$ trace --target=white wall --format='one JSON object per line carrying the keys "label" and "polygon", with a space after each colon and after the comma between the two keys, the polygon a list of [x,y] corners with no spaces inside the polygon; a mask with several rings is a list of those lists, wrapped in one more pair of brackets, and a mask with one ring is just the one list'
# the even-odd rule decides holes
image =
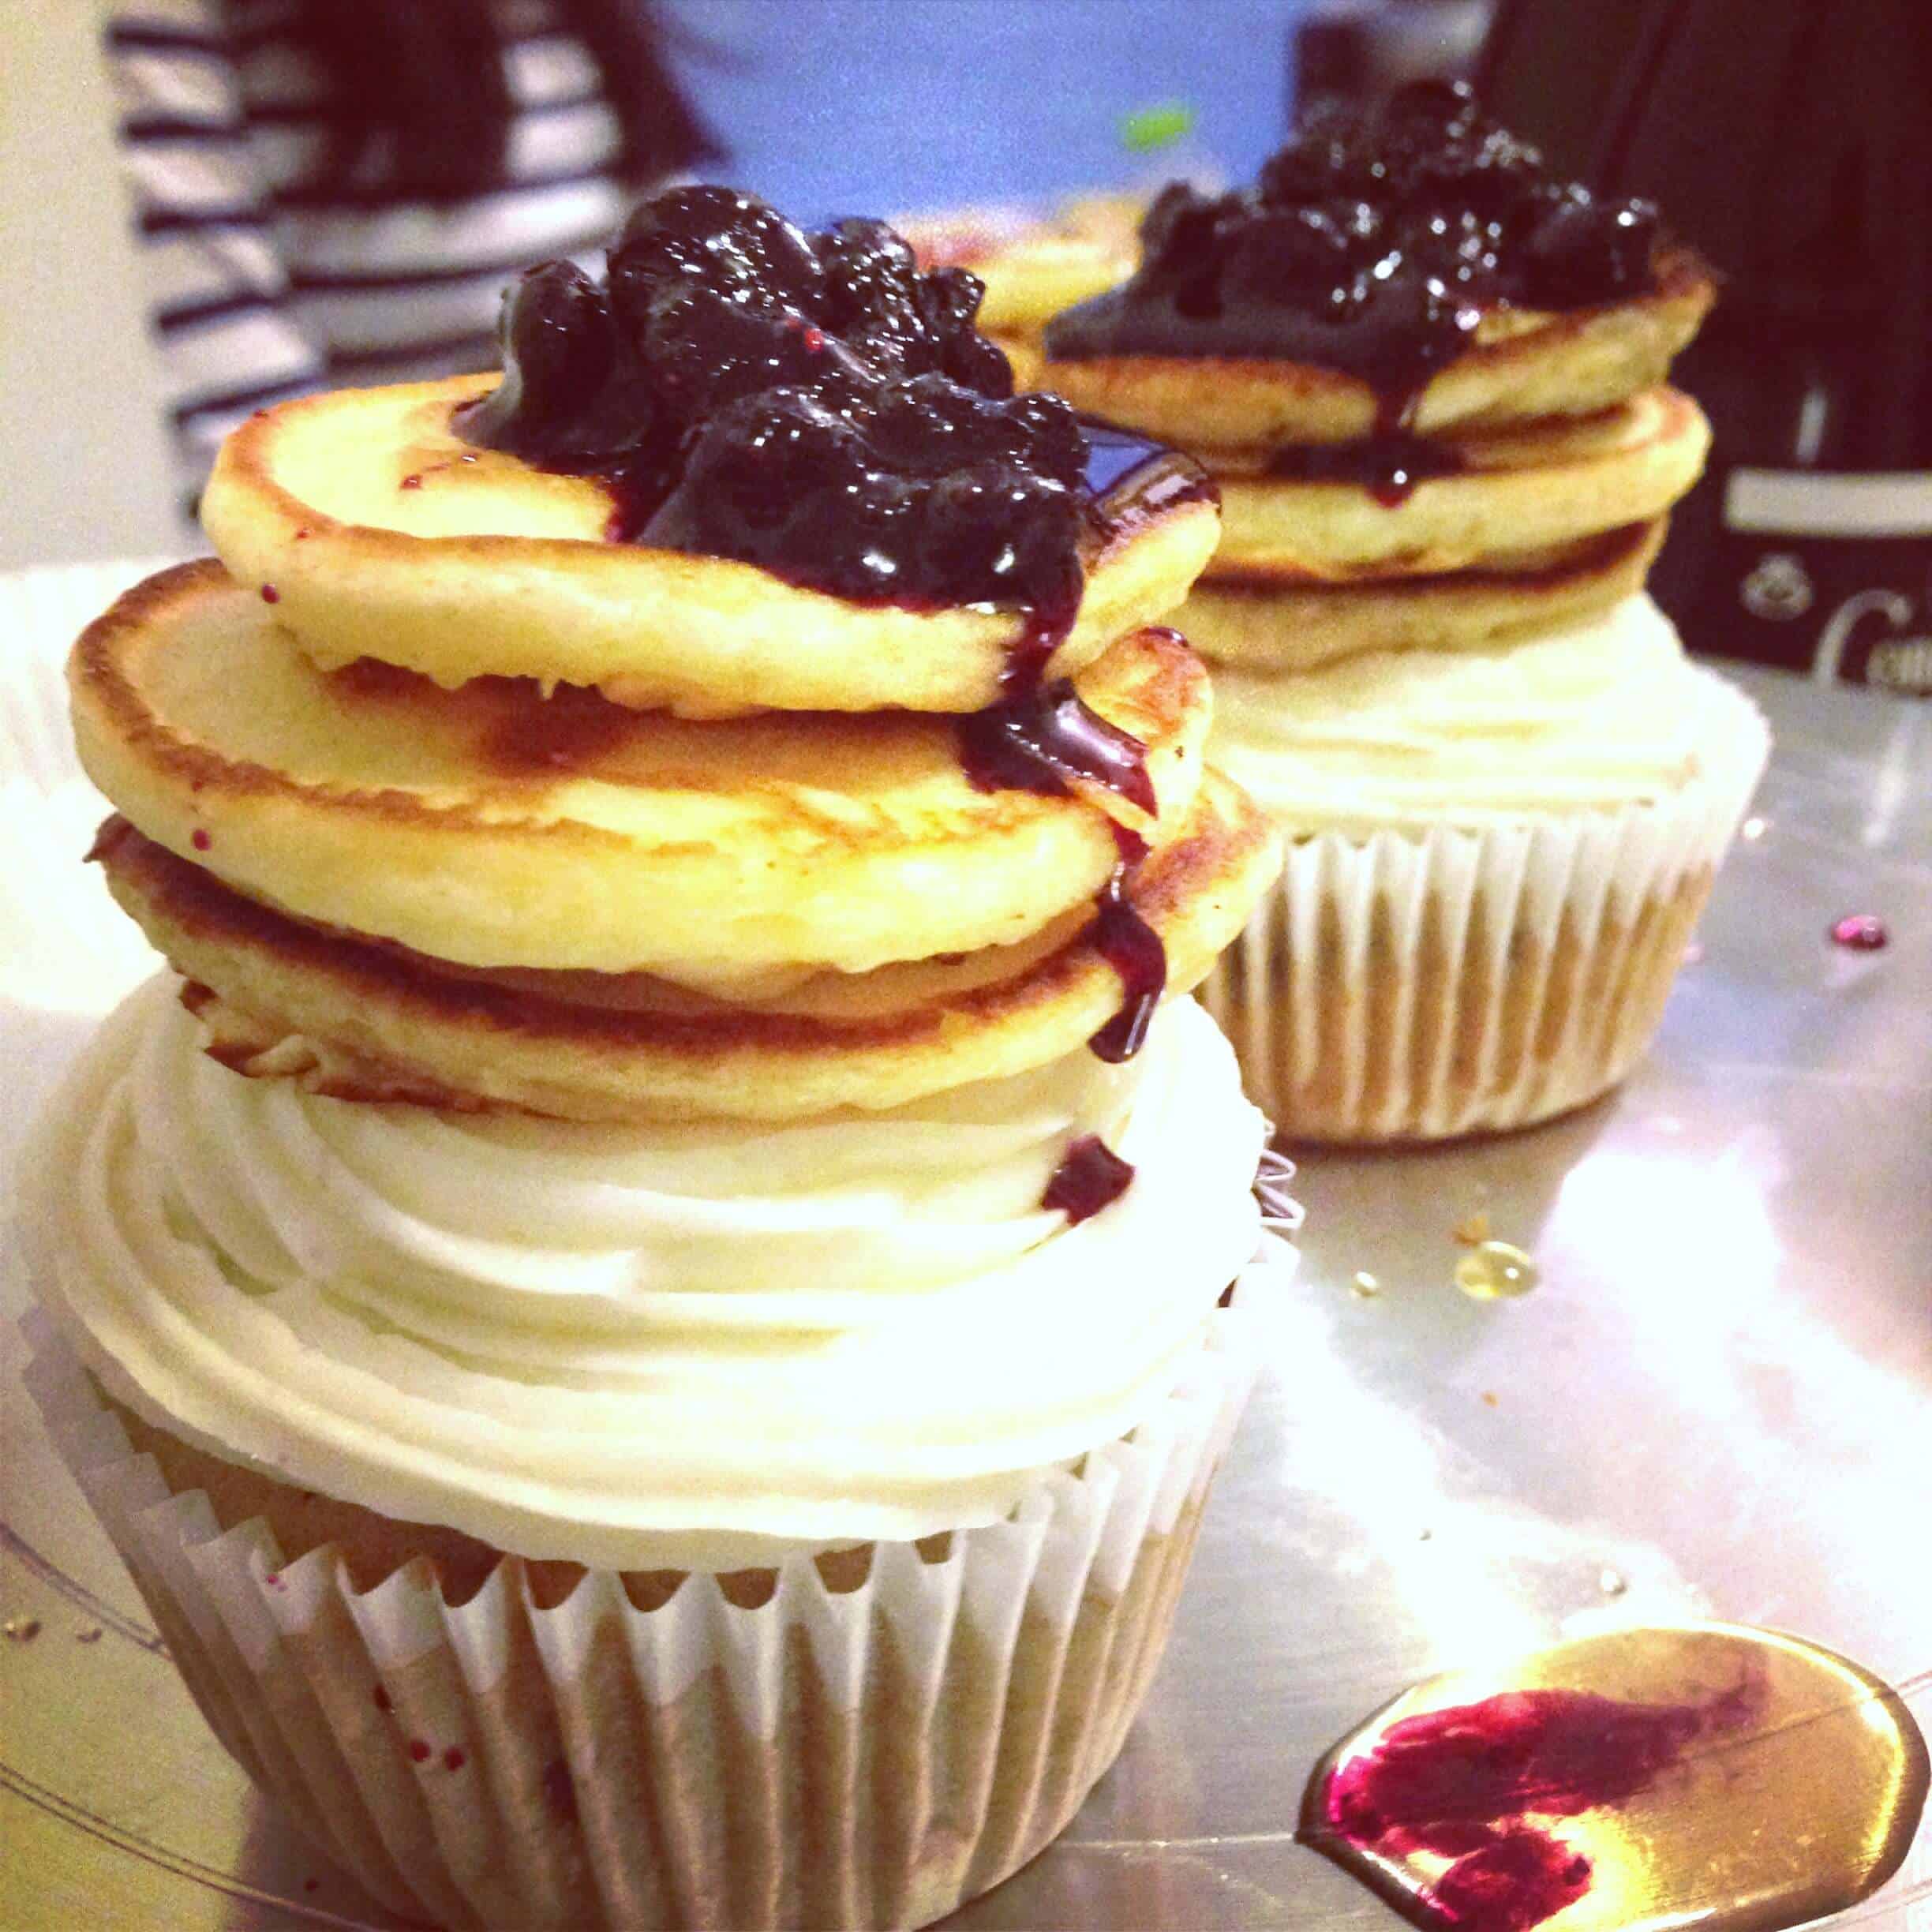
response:
{"label": "white wall", "polygon": [[99,0],[0,0],[0,566],[164,552],[182,548],[160,412],[159,370],[148,335],[134,237],[114,149],[115,117],[98,40],[106,8]]}

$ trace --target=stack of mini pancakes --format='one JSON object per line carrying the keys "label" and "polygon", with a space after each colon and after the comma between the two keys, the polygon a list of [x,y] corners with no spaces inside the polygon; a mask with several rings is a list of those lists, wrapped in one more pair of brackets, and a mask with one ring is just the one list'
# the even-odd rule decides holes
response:
{"label": "stack of mini pancakes", "polygon": [[1130,833],[1148,841],[1131,900],[1165,945],[1170,993],[1199,981],[1279,861],[1271,830],[1232,786],[1201,768],[1210,699],[1202,667],[1172,632],[1144,627],[1178,601],[1215,541],[1211,504],[1181,501],[1127,527],[1090,565],[1079,619],[1049,666],[1101,717],[1144,743],[1156,811],[1077,778],[1061,792],[979,789],[962,769],[957,717],[995,702],[1021,617],[980,609],[921,611],[852,603],[732,561],[600,542],[612,501],[601,479],[546,473],[460,438],[450,418],[489,378],[304,400],[258,416],[230,442],[209,488],[204,515],[222,559],[170,571],[133,590],[84,634],[71,668],[76,732],[86,768],[118,809],[97,850],[114,895],[183,975],[219,1055],[235,1068],[342,1096],[524,1109],[567,1118],[804,1118],[844,1106],[879,1108],[1046,1062],[1102,1029],[1123,1001],[1094,916]]}
{"label": "stack of mini pancakes", "polygon": [[[1710,271],[1668,240],[1644,257],[1655,212],[1611,208],[1546,177],[1535,154],[1480,120],[1466,93],[1429,88],[1396,98],[1380,121],[1323,120],[1265,166],[1258,188],[1214,200],[1177,185],[1151,210],[1136,279],[1051,324],[1041,383],[1088,414],[1189,451],[1217,477],[1224,507],[1222,546],[1176,620],[1217,671],[1213,760],[1273,810],[1292,842],[1282,883],[1204,994],[1241,1052],[1251,1092],[1291,1137],[1373,1143],[1522,1125],[1583,1103],[1623,1076],[1653,1035],[1685,942],[1765,754],[1762,721],[1731,687],[1686,663],[1674,631],[1642,592],[1671,508],[1698,478],[1709,442],[1701,410],[1664,379],[1714,298]],[[1559,309],[1503,294],[1528,253],[1593,291]],[[1428,249],[1473,263],[1467,294],[1436,275]],[[1506,175],[1526,214],[1490,219]]]}
{"label": "stack of mini pancakes", "polygon": [[217,558],[150,578],[86,630],[69,668],[80,760],[115,808],[95,848],[114,895],[177,971],[111,1020],[45,1126],[30,1181],[43,1405],[224,1743],[387,1904],[445,1925],[923,1924],[1017,1868],[1058,1832],[1119,1749],[1166,1635],[1209,1481],[1252,1379],[1252,1305],[1275,1260],[1253,1189],[1266,1129],[1208,1019],[1184,1002],[1280,869],[1269,816],[1206,766],[1208,675],[1163,616],[1182,601],[1219,537],[1213,490],[1184,457],[1087,439],[1061,405],[1009,399],[966,275],[915,279],[898,238],[868,223],[808,238],[749,196],[698,185],[640,208],[597,285],[566,264],[531,270],[506,306],[507,374],[309,399],[259,414],[226,444],[203,502]]}
{"label": "stack of mini pancakes", "polygon": [[1671,358],[1694,334],[1714,293],[1708,275],[1687,257],[1673,264],[1653,294],[1584,316],[1496,315],[1468,350],[1425,386],[1400,433],[1387,432],[1385,405],[1366,383],[1335,370],[1289,361],[1131,356],[1050,362],[1041,380],[1090,413],[1190,451],[1215,474],[1222,496],[1222,541],[1177,622],[1211,661],[1258,673],[1287,676],[1368,650],[1477,647],[1601,613],[1642,590],[1670,508],[1698,479],[1709,444],[1709,429],[1694,401],[1664,382]]}

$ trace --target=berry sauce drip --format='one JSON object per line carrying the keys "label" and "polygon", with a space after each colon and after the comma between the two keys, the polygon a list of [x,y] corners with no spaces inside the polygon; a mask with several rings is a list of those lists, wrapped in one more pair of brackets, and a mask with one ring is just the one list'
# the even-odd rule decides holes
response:
{"label": "berry sauce drip", "polygon": [[1701,1702],[1641,1705],[1581,1691],[1522,1690],[1399,1720],[1381,1735],[1371,1749],[1342,1763],[1311,1793],[1301,1836],[1318,1848],[1357,1847],[1395,1859],[1422,1852],[1454,1861],[1414,1900],[1421,1923],[1470,1932],[1526,1932],[1582,1897],[1592,1884],[1591,1862],[1533,1818],[1561,1818],[1628,1803],[1677,1764],[1694,1743],[1750,1725],[1764,1705],[1764,1684],[1750,1676]]}
{"label": "berry sauce drip", "polygon": [[1145,840],[1116,822],[1112,829],[1121,857],[1099,897],[1097,916],[1091,930],[1096,948],[1121,977],[1124,1002],[1118,1013],[1089,1041],[1090,1050],[1101,1060],[1113,1065],[1124,1062],[1139,1053],[1166,985],[1166,963],[1163,942],[1132,904],[1129,890],[1149,848]]}
{"label": "berry sauce drip", "polygon": [[1156,199],[1142,223],[1142,266],[1126,284],[1062,313],[1046,331],[1050,355],[1061,360],[1124,354],[1282,358],[1338,369],[1366,380],[1378,393],[1383,432],[1404,428],[1432,373],[1462,351],[1486,309],[1513,305],[1561,311],[1614,302],[1654,288],[1658,226],[1655,208],[1642,200],[1605,201],[1556,175],[1533,148],[1482,116],[1466,84],[1428,80],[1408,85],[1372,110],[1318,104],[1249,189],[1219,195],[1172,183]]}
{"label": "berry sauce drip", "polygon": [[1098,1136],[1089,1135],[1075,1141],[1047,1185],[1041,1204],[1046,1210],[1065,1211],[1069,1225],[1076,1225],[1094,1215],[1121,1196],[1133,1178],[1136,1169],[1109,1149]]}
{"label": "berry sauce drip", "polygon": [[[971,782],[983,792],[1016,788],[1046,796],[1065,795],[1069,778],[1079,778],[1114,792],[1151,814],[1157,807],[1141,742],[1098,716],[1079,698],[1068,680],[1045,680],[1045,670],[1078,616],[1078,585],[1071,601],[1036,608],[1008,653],[998,702],[958,722],[962,764]],[[1108,426],[1088,421],[1084,485],[1096,529],[1082,546],[1083,561],[1091,561],[1108,542],[1124,540],[1140,524],[1184,502],[1214,500],[1215,485],[1199,466],[1157,444]]]}
{"label": "berry sauce drip", "polygon": [[1026,696],[1009,698],[958,721],[962,764],[971,784],[983,792],[1016,788],[1046,796],[1065,796],[1071,788],[1068,781],[1079,778],[1114,792],[1151,814],[1157,807],[1143,742],[1102,718],[1079,698],[1070,680],[1059,680]]}
{"label": "berry sauce drip", "polygon": [[1087,439],[1070,407],[1050,395],[1015,396],[1007,360],[975,327],[983,285],[961,268],[919,272],[908,245],[882,223],[850,219],[809,234],[749,194],[704,185],[675,189],[638,207],[610,253],[604,282],[556,260],[531,270],[506,297],[500,331],[506,373],[497,391],[459,414],[462,434],[550,468],[599,476],[613,494],[611,539],[746,561],[838,596],[924,606],[984,602],[1028,609],[1064,635],[1081,595],[1083,545],[1104,534],[1084,481]]}
{"label": "berry sauce drip", "polygon": [[1829,937],[1834,944],[1848,949],[1866,951],[1881,949],[1889,943],[1889,933],[1882,921],[1874,915],[1855,913],[1839,919],[1829,928]]}
{"label": "berry sauce drip", "polygon": [[1454,447],[1395,430],[1368,439],[1340,444],[1286,446],[1271,453],[1266,471],[1271,477],[1301,481],[1355,485],[1365,489],[1382,507],[1393,508],[1406,501],[1421,482],[1462,474],[1467,466],[1461,453]]}

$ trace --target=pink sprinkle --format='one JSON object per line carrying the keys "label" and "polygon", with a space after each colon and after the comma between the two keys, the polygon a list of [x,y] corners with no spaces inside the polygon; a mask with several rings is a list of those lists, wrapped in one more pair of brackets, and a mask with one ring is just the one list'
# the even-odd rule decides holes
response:
{"label": "pink sprinkle", "polygon": [[376,1707],[384,1713],[391,1712],[393,1709],[393,1701],[385,1686],[379,1683],[373,1687],[372,1695]]}
{"label": "pink sprinkle", "polygon": [[466,1762],[466,1754],[461,1747],[451,1746],[446,1750],[444,1757],[444,1766],[453,1773],[462,1769]]}
{"label": "pink sprinkle", "polygon": [[271,1573],[265,1577],[264,1580],[267,1586],[271,1589],[280,1589],[285,1587],[280,1573]]}
{"label": "pink sprinkle", "polygon": [[197,828],[191,833],[191,844],[194,849],[202,852],[208,851],[212,845],[212,837],[205,829]]}
{"label": "pink sprinkle", "polygon": [[1889,942],[1889,934],[1881,920],[1871,914],[1848,915],[1837,921],[1829,930],[1829,936],[1835,944],[1851,949],[1868,951],[1882,949]]}
{"label": "pink sprinkle", "polygon": [[308,527],[299,527],[294,533],[294,541],[302,541],[309,539],[313,533]]}
{"label": "pink sprinkle", "polygon": [[425,1762],[432,1755],[432,1748],[429,1743],[420,1739],[410,1739],[407,1747],[411,1759],[418,1762]]}
{"label": "pink sprinkle", "polygon": [[803,346],[808,353],[816,354],[822,350],[825,344],[825,338],[822,331],[815,327],[809,327],[803,331],[801,339]]}
{"label": "pink sprinkle", "polygon": [[399,487],[403,489],[418,489],[422,486],[423,478],[420,474],[414,473],[406,475],[402,478]]}
{"label": "pink sprinkle", "polygon": [[260,594],[263,602],[273,605],[279,601],[279,593],[278,589],[272,583],[264,583],[260,588]]}

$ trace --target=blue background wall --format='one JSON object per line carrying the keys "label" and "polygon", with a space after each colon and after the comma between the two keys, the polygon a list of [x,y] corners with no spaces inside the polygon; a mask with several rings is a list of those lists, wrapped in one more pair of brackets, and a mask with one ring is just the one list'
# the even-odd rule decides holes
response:
{"label": "blue background wall", "polygon": [[[694,95],[733,153],[717,174],[764,195],[805,222],[848,212],[917,212],[967,201],[1033,200],[1086,187],[1129,185],[1212,167],[1234,178],[1248,174],[1282,137],[1287,44],[1297,0],[665,0],[667,13],[713,51],[687,46],[678,59]],[[1195,110],[1195,130],[1185,144],[1152,156],[1130,154],[1121,138],[1123,117],[1166,99],[1185,102]]]}

